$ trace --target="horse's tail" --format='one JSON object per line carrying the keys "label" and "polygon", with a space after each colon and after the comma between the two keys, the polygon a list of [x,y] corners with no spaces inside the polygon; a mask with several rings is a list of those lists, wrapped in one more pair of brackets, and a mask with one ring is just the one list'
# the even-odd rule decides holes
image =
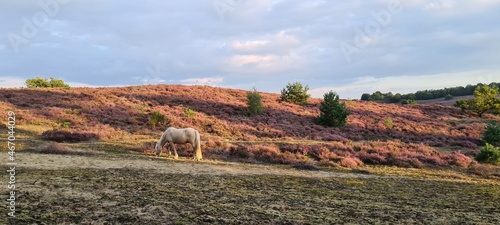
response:
{"label": "horse's tail", "polygon": [[196,129],[195,132],[195,145],[196,151],[195,149],[196,158],[197,160],[201,160],[202,158],[201,146],[200,141],[200,135],[198,131]]}

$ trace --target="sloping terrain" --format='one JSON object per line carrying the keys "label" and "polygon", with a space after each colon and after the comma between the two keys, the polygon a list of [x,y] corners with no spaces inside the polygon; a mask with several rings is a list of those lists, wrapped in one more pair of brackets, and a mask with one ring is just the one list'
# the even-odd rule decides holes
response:
{"label": "sloping terrain", "polygon": [[[42,131],[55,129],[73,131],[75,135],[91,133],[102,141],[136,140],[139,148],[147,150],[167,126],[184,127],[193,127],[199,130],[202,135],[204,153],[206,157],[221,158],[238,158],[268,162],[293,163],[308,161],[328,161],[350,167],[365,163],[395,165],[413,167],[457,165],[467,167],[482,144],[481,137],[486,122],[500,119],[490,115],[485,119],[474,118],[463,114],[459,109],[436,105],[414,105],[406,106],[390,104],[381,104],[352,100],[344,101],[351,112],[346,128],[328,128],[315,124],[315,119],[319,114],[319,104],[322,99],[310,99],[308,105],[300,106],[278,101],[278,94],[261,93],[265,109],[264,114],[250,117],[246,115],[246,91],[203,86],[161,85],[149,85],[114,88],[29,89],[0,89],[0,109],[5,112],[12,109],[16,114],[17,124],[36,131],[33,135],[40,135]],[[158,112],[165,116],[165,121],[161,123],[151,123],[153,112]],[[1,117],[6,121],[7,113],[2,113]],[[189,115],[188,111],[194,111],[194,116]]]}
{"label": "sloping terrain", "polygon": [[468,95],[470,96],[462,96],[454,97],[454,98],[450,100],[446,100],[443,98],[434,99],[426,100],[418,100],[417,103],[420,104],[436,104],[446,106],[452,106],[454,105],[456,101],[461,100],[473,99],[475,97],[472,95]]}
{"label": "sloping terrain", "polygon": [[[470,177],[457,172],[440,170],[367,167],[359,171],[337,170],[310,171],[298,170],[285,166],[245,164],[206,160],[199,162],[158,158],[141,154],[118,155],[111,153],[96,156],[50,155],[22,152],[17,154],[16,178],[17,186],[16,218],[0,217],[1,224],[144,224],[329,224],[344,223],[367,224],[381,223],[428,224],[498,224],[500,220],[499,208],[500,184],[498,180]],[[2,185],[0,198],[7,199],[6,185]],[[2,162],[6,154],[2,154]]]}
{"label": "sloping terrain", "polygon": [[[500,119],[491,115],[481,118],[471,117],[454,108],[435,105],[419,105],[405,106],[357,101],[344,101],[351,111],[346,128],[326,128],[315,124],[320,99],[311,99],[305,107],[276,101],[279,95],[262,93],[265,110],[263,115],[247,117],[245,107],[246,91],[199,86],[157,85],[119,88],[24,89],[0,89],[0,118],[7,122],[7,111],[16,112],[16,219],[0,217],[5,224],[136,224],[140,223],[159,224],[327,224],[344,223],[363,224],[386,223],[421,224],[443,223],[478,224],[498,224],[500,220],[499,208],[500,174],[498,166],[482,165],[472,159],[482,144],[481,135],[487,122]],[[165,154],[158,158],[153,156],[152,146],[167,126],[193,127],[201,131],[204,160],[199,162],[190,161],[191,146],[180,146],[181,160],[173,160]],[[43,139],[45,131],[51,131],[67,143],[53,144]],[[153,111],[165,116],[165,122],[153,123]],[[2,184],[0,198],[8,199],[6,186]],[[2,146],[6,146],[7,132],[0,134]],[[83,137],[91,137],[95,140],[68,143]],[[4,151],[0,160],[6,162],[8,157]],[[3,180],[9,179],[4,172]]]}

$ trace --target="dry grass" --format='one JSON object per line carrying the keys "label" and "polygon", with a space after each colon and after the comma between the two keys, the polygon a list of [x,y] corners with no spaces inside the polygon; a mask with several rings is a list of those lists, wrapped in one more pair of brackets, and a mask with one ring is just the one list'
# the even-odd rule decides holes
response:
{"label": "dry grass", "polygon": [[[312,178],[277,175],[249,175],[245,176],[223,175],[158,174],[148,170],[114,169],[101,170],[92,169],[43,170],[25,168],[18,174],[18,179],[24,181],[23,186],[18,195],[21,200],[17,219],[17,223],[80,224],[92,223],[149,224],[335,224],[341,223],[362,224],[392,223],[403,224],[430,224],[434,223],[471,224],[500,224],[498,213],[500,198],[500,186],[447,181],[384,177],[378,178]],[[15,221],[2,217],[6,223]]]}
{"label": "dry grass", "polygon": [[[462,114],[457,108],[433,105],[401,106],[352,101],[347,104],[352,113],[345,129],[325,128],[314,124],[314,117],[318,115],[319,99],[311,99],[307,107],[275,102],[277,95],[262,93],[266,113],[260,116],[245,117],[246,91],[208,87],[171,85],[154,86],[115,88],[89,88],[30,90],[0,89],[0,110],[16,110],[20,169],[15,178],[21,183],[18,193],[19,209],[18,224],[83,224],[87,223],[154,224],[334,224],[342,223],[361,224],[391,223],[408,224],[452,223],[457,224],[469,223],[500,224],[498,212],[500,199],[499,167],[480,165],[469,160],[477,152],[485,122],[500,119],[492,115],[486,120]],[[169,159],[152,157],[152,146],[165,127],[147,127],[148,114],[157,110],[166,116],[168,125],[198,128],[201,132],[205,161],[194,163],[186,159],[175,161]],[[40,142],[42,132],[62,124],[72,131],[95,133],[102,139],[94,142],[63,144]],[[197,112],[194,118],[186,118],[182,112],[187,106]],[[179,146],[180,153],[188,155],[191,147]],[[394,125],[389,128],[382,123],[389,117]],[[257,163],[252,165],[239,163],[234,160]],[[0,216],[0,222],[14,223]],[[7,199],[2,191],[0,198]],[[0,119],[7,121],[3,113]],[[290,165],[276,165],[271,163],[281,163]]]}
{"label": "dry grass", "polygon": [[[359,101],[346,101],[351,114],[344,129],[323,127],[315,124],[320,99],[311,99],[306,107],[277,102],[278,94],[262,93],[262,99],[265,109],[264,115],[246,117],[246,91],[202,86],[163,85],[114,88],[75,88],[62,90],[58,89],[0,89],[0,110],[14,110],[18,116],[16,121],[20,139],[39,139],[41,134],[59,141],[72,141],[101,139],[89,148],[132,140],[136,144],[125,148],[114,148],[110,151],[125,154],[129,151],[147,153],[153,149],[147,142],[158,139],[166,126],[193,127],[200,131],[202,138],[202,147],[205,158],[237,161],[294,164],[313,161],[317,163],[321,161],[352,168],[367,164],[422,168],[431,167],[469,167],[482,144],[481,137],[486,122],[493,120],[498,121],[500,117],[489,116],[487,120],[465,115],[457,108],[435,105],[418,105],[406,106]],[[159,112],[166,117],[166,122],[155,127],[147,124],[151,112]],[[197,112],[193,119],[186,117],[182,112],[188,107]],[[180,155],[190,155],[191,147],[179,146]],[[394,124],[389,127],[383,124],[389,118]],[[57,128],[53,132],[48,127]],[[6,114],[1,114],[0,119],[4,118]]]}
{"label": "dry grass", "polygon": [[27,149],[26,152],[31,152],[45,154],[52,154],[71,155],[79,155],[83,156],[98,155],[105,154],[102,152],[90,150],[74,149],[66,145],[54,142],[50,142],[50,143],[39,146],[41,147],[31,149]]}

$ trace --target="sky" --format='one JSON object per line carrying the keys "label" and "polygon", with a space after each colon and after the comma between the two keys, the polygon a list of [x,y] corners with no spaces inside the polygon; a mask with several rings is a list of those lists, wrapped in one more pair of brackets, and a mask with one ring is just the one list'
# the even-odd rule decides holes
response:
{"label": "sky", "polygon": [[165,0],[123,1],[109,0],[0,0],[0,87],[22,87],[26,79],[39,76],[63,79],[72,86],[122,86],[152,84],[206,85],[249,90],[255,87],[260,91],[279,93],[288,82],[298,82],[309,86],[309,93],[314,97],[321,97],[330,90],[337,92],[342,99],[359,99],[362,93],[383,92],[403,93],[481,83],[500,82],[500,0],[355,0],[351,1],[319,0],[196,0],[183,1]]}

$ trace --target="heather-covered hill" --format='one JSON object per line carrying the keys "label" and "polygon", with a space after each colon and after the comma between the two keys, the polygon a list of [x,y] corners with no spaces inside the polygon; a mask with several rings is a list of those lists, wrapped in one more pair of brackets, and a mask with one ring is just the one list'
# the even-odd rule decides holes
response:
{"label": "heather-covered hill", "polygon": [[[163,85],[149,85],[114,88],[29,89],[0,89],[0,109],[5,112],[9,110],[16,112],[17,124],[43,127],[48,130],[67,130],[75,134],[90,133],[104,141],[112,141],[127,138],[148,141],[158,138],[167,126],[184,127],[193,127],[200,130],[204,142],[203,149],[205,155],[209,157],[228,158],[233,157],[253,160],[284,163],[311,161],[322,161],[352,167],[365,163],[422,167],[428,165],[451,165],[468,166],[482,143],[481,136],[487,120],[499,120],[500,118],[488,115],[486,120],[464,115],[459,109],[436,105],[408,105],[382,104],[353,100],[344,101],[351,112],[345,128],[327,128],[315,124],[315,119],[319,114],[318,108],[321,99],[310,99],[308,105],[300,106],[278,101],[279,94],[262,93],[264,114],[250,117],[246,115],[246,91],[203,86]],[[152,112],[158,112],[165,116],[165,122],[151,126]],[[194,116],[189,116],[189,110],[194,110]],[[8,114],[2,113],[3,122]]]}

